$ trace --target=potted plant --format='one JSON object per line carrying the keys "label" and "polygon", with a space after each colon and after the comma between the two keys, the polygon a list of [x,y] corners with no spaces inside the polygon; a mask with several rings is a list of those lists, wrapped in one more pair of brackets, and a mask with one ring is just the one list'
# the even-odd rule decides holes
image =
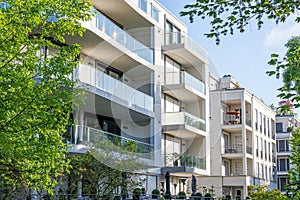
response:
{"label": "potted plant", "polygon": [[231,200],[231,195],[227,194],[226,196],[225,194],[225,200]]}
{"label": "potted plant", "polygon": [[251,199],[248,195],[246,198],[247,199]]}
{"label": "potted plant", "polygon": [[203,193],[197,192],[196,195],[195,195],[197,200],[201,200],[202,194]]}
{"label": "potted plant", "polygon": [[161,192],[157,189],[154,189],[152,192],[152,199],[159,199],[160,193]]}
{"label": "potted plant", "polygon": [[133,191],[133,200],[140,200],[140,195],[141,197],[142,192],[140,188],[135,188]]}
{"label": "potted plant", "polygon": [[142,195],[146,195],[146,189],[145,188],[141,188],[141,191]]}
{"label": "potted plant", "polygon": [[181,191],[178,193],[179,199],[186,199],[186,195],[184,191]]}
{"label": "potted plant", "polygon": [[204,196],[206,200],[211,199],[212,196],[211,193],[206,193]]}
{"label": "potted plant", "polygon": [[236,198],[236,200],[241,200],[241,196],[239,195],[237,195]]}

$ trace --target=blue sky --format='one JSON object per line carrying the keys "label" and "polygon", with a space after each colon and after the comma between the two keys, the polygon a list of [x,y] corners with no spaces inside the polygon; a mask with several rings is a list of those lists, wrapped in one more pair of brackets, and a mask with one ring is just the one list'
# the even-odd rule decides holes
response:
{"label": "blue sky", "polygon": [[182,11],[184,6],[190,2],[195,2],[195,0],[157,0],[162,4],[189,27],[189,35],[201,44],[208,52],[216,66],[219,74],[221,76],[228,74],[232,75],[241,85],[256,96],[262,99],[268,105],[273,103],[276,107],[279,100],[276,96],[278,94],[277,90],[281,85],[281,80],[278,80],[273,77],[268,77],[265,72],[272,69],[267,63],[272,53],[279,53],[283,55],[285,51],[284,45],[291,36],[296,35],[300,35],[300,24],[296,24],[292,19],[283,24],[277,25],[272,22],[265,22],[261,30],[257,30],[256,23],[253,21],[243,34],[237,32],[232,36],[222,36],[220,45],[215,45],[214,39],[207,39],[203,34],[208,32],[210,29],[209,22],[200,18],[195,18],[194,22],[190,23],[187,17],[180,17],[178,12]]}

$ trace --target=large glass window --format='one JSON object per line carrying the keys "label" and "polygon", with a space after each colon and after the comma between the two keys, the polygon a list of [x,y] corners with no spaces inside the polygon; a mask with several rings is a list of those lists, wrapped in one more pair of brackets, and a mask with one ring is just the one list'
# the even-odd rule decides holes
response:
{"label": "large glass window", "polygon": [[287,140],[278,140],[276,141],[277,145],[277,152],[288,152],[289,150],[289,144]]}
{"label": "large glass window", "polygon": [[282,159],[277,159],[277,167],[278,171],[288,171],[290,169],[289,164],[289,160],[288,158],[284,158]]}
{"label": "large glass window", "polygon": [[180,101],[179,101],[176,99],[168,95],[165,95],[165,112],[168,113],[180,112]]}
{"label": "large glass window", "polygon": [[281,133],[283,132],[283,123],[276,123],[276,132]]}
{"label": "large glass window", "polygon": [[165,31],[166,29],[165,38],[165,43],[166,45],[173,44],[177,44],[181,42],[180,39],[180,31],[181,33],[180,29],[179,29],[170,22],[168,21],[166,21],[166,26]]}
{"label": "large glass window", "polygon": [[181,75],[180,71],[181,67],[180,64],[170,58],[166,56],[165,71],[165,84],[180,84],[181,82]]}

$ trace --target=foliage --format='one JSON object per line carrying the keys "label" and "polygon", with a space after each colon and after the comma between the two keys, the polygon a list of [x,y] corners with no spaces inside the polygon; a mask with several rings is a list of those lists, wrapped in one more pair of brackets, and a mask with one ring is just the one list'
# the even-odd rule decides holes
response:
{"label": "foliage", "polygon": [[225,194],[225,199],[227,200],[231,200],[231,195],[227,194],[226,196]]}
{"label": "foliage", "polygon": [[270,199],[275,200],[285,200],[290,199],[284,195],[278,190],[273,189],[268,189],[267,186],[255,185],[253,186],[249,186],[250,190],[249,192],[249,196],[251,199],[260,200]]}
{"label": "foliage", "polygon": [[[0,10],[0,106],[0,174],[1,200],[6,195],[13,199],[13,195],[18,193],[17,190],[32,188],[36,190],[46,190],[51,193],[53,188],[56,183],[55,179],[67,169],[68,163],[64,155],[68,151],[61,135],[65,131],[72,108],[72,95],[73,81],[68,78],[78,63],[79,45],[65,46],[64,35],[82,35],[84,30],[79,21],[84,21],[89,19],[90,4],[84,0],[68,0],[62,1],[42,0],[38,1],[12,0],[6,0],[0,4],[6,4]],[[41,49],[46,50],[55,49],[55,54],[39,54]],[[51,15],[55,14],[57,20],[50,22]]]}
{"label": "foliage", "polygon": [[206,192],[205,197],[212,197],[211,193],[207,193]]}
{"label": "foliage", "polygon": [[236,200],[241,200],[241,196],[239,195],[237,195],[236,198]]}
{"label": "foliage", "polygon": [[286,188],[291,194],[292,199],[300,199],[300,183],[299,179],[300,173],[300,167],[299,163],[300,159],[300,129],[298,129],[300,128],[296,129],[292,136],[292,139],[290,140],[291,148],[291,154],[293,154],[289,157],[290,161],[291,162],[289,163],[294,165],[294,167],[290,169],[289,174],[289,184],[286,185]]}
{"label": "foliage", "polygon": [[178,193],[179,199],[185,199],[186,195],[187,194],[183,191],[181,191]]}
{"label": "foliage", "polygon": [[202,197],[202,193],[201,192],[197,192],[196,195],[198,197]]}
{"label": "foliage", "polygon": [[[278,79],[281,75],[283,79],[283,86],[278,89],[280,93],[277,97],[287,100],[285,101],[291,100],[291,104],[296,108],[300,106],[299,101],[300,103],[300,79],[299,81],[300,73],[299,69],[300,65],[300,36],[293,37],[284,45],[287,49],[286,55],[281,60],[278,54],[272,54],[269,63],[271,66],[275,67],[275,70],[267,72],[269,76],[275,75]],[[291,110],[290,105],[281,105],[281,111],[287,111]]]}
{"label": "foliage", "polygon": [[[72,169],[70,170],[70,174],[66,174],[65,177],[68,187],[63,189],[65,193],[76,195],[77,187],[77,183],[81,177],[83,185],[82,190],[83,194],[92,194],[95,199],[104,199],[108,198],[116,188],[120,187],[122,196],[127,194],[131,191],[137,194],[141,194],[141,189],[136,187],[140,186],[143,180],[138,179],[138,174],[134,174],[135,171],[142,170],[143,164],[138,161],[138,157],[132,154],[128,151],[130,147],[123,148],[113,144],[108,140],[103,140],[98,143],[92,145],[87,153],[83,154],[71,154],[70,157]],[[99,150],[98,146],[101,146],[101,150]]]}
{"label": "foliage", "polygon": [[154,189],[152,192],[152,194],[156,194],[159,195],[160,193],[161,192],[157,189]]}
{"label": "foliage", "polygon": [[[277,23],[284,23],[288,17],[289,17],[299,9],[300,5],[300,1],[266,1],[244,0],[233,0],[229,1],[225,0],[196,0],[195,3],[189,4],[185,6],[185,10],[181,12],[181,16],[189,16],[190,21],[193,22],[195,16],[199,16],[203,19],[208,18],[210,19],[211,28],[210,32],[205,34],[209,38],[216,38],[217,45],[219,41],[220,34],[221,35],[233,34],[235,29],[242,33],[248,25],[250,25],[251,20],[255,20],[259,30],[261,28],[265,20],[275,21]],[[300,22],[300,18],[299,16],[294,20],[298,23]]]}

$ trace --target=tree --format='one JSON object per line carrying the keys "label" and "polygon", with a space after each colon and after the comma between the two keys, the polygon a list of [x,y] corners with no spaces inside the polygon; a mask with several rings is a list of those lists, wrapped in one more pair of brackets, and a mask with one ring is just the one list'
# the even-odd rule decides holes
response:
{"label": "tree", "polygon": [[267,189],[267,186],[255,185],[254,186],[250,186],[249,197],[254,200],[264,200],[268,199],[277,200],[288,200],[289,198],[281,193],[279,190],[271,189]]}
{"label": "tree", "polygon": [[[90,19],[90,3],[84,0],[66,0],[62,1],[44,0],[39,1],[13,0],[8,0],[1,3],[0,14],[0,131],[0,179],[1,199],[9,198],[14,199],[14,195],[21,195],[15,192],[29,188],[46,190],[51,193],[51,190],[56,183],[55,178],[65,171],[68,163],[65,157],[68,148],[63,142],[62,133],[64,133],[72,110],[72,90],[74,83],[69,77],[73,70],[78,64],[79,46],[75,44],[67,46],[64,39],[65,35],[82,35],[84,30],[79,22]],[[49,54],[49,49],[53,50],[54,54]]]}
{"label": "tree", "polygon": [[293,133],[292,138],[290,141],[291,147],[291,151],[292,155],[289,157],[290,161],[290,164],[294,165],[292,166],[294,167],[290,169],[289,174],[289,184],[286,185],[286,188],[290,195],[291,194],[291,199],[300,199],[300,179],[299,181],[300,173],[300,164],[299,166],[300,158],[300,145],[299,147],[300,141],[300,129],[298,129]]}
{"label": "tree", "polygon": [[[299,10],[300,5],[300,1],[278,1],[274,0],[270,1],[242,0],[196,0],[196,3],[185,5],[185,11],[180,12],[181,16],[189,16],[190,21],[193,22],[195,16],[199,16],[203,19],[206,18],[210,18],[211,28],[210,33],[204,34],[209,38],[216,38],[217,44],[221,40],[219,39],[220,35],[227,35],[228,33],[233,34],[235,29],[242,33],[245,31],[245,27],[248,26],[251,20],[255,20],[257,24],[258,30],[263,26],[264,20],[268,20],[275,21],[277,25],[277,23],[282,23],[286,21],[286,19]],[[300,18],[299,16],[294,20],[298,23],[300,22]]]}
{"label": "tree", "polygon": [[70,174],[65,174],[65,179],[68,186],[61,189],[67,194],[71,194],[75,197],[77,197],[77,190],[78,186],[77,184],[81,179],[83,187],[81,192],[88,195],[92,198],[99,199],[109,199],[116,189],[117,188],[121,188],[119,195],[123,196],[132,191],[137,187],[142,185],[141,184],[144,180],[139,179],[138,174],[134,174],[138,171],[142,170],[144,166],[143,163],[138,160],[141,157],[136,153],[136,148],[134,143],[128,144],[126,146],[119,144],[112,143],[109,139],[95,137],[92,142],[88,144],[89,148],[88,152],[84,154],[73,154],[69,155],[71,168]]}
{"label": "tree", "polygon": [[[276,75],[277,79],[282,75],[283,81],[283,86],[277,90],[281,93],[277,96],[287,101],[291,100],[291,102],[296,108],[300,106],[300,70],[299,72],[300,64],[300,36],[295,36],[290,39],[285,45],[287,49],[285,56],[281,60],[278,54],[272,54],[269,63],[270,65],[275,67],[276,69],[272,71],[266,72],[271,76]],[[281,106],[281,111],[290,111],[290,105]]]}

